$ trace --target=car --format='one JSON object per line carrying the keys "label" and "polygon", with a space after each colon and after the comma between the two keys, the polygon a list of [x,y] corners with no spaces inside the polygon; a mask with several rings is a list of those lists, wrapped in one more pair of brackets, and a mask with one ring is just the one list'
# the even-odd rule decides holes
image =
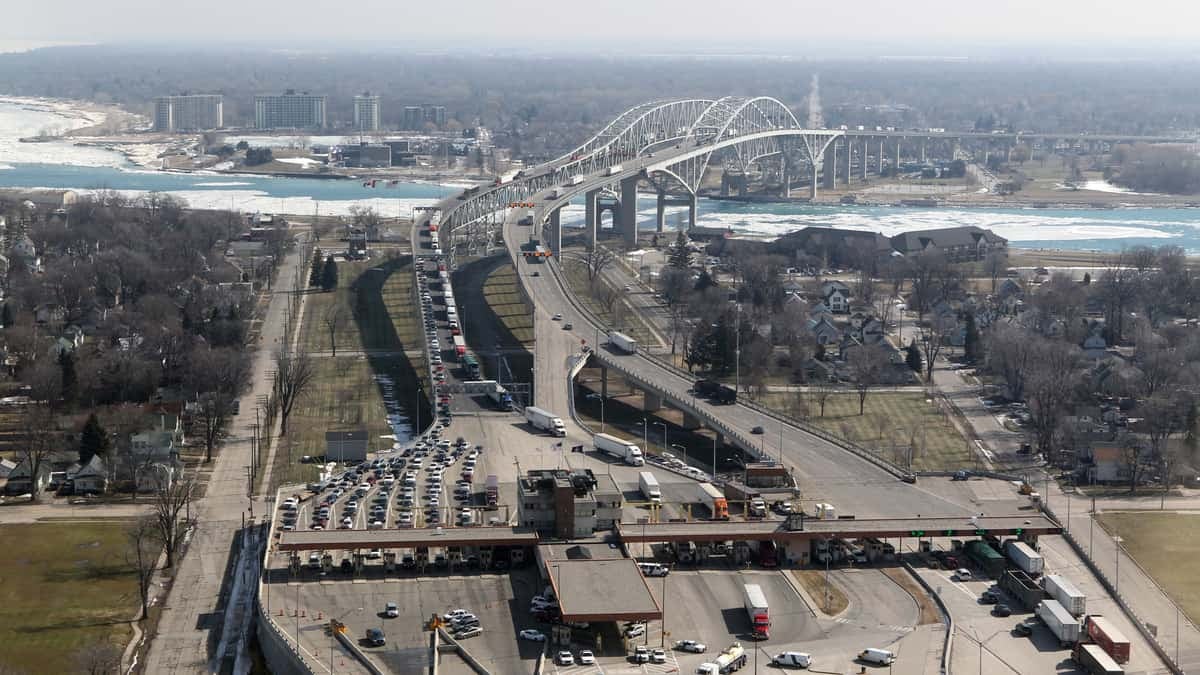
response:
{"label": "car", "polygon": [[752,435],[753,434],[760,435],[764,433],[764,430],[762,426],[754,426],[751,430]]}
{"label": "car", "polygon": [[971,571],[965,568],[957,568],[954,573],[954,579],[958,581],[968,581],[972,580],[972,575]]}
{"label": "car", "polygon": [[991,612],[993,616],[1002,617],[1006,617],[1011,616],[1012,612],[1011,608],[1005,604],[1001,603],[994,606]]}
{"label": "car", "polygon": [[477,624],[471,626],[458,628],[453,634],[456,639],[467,639],[482,634],[482,627]]}
{"label": "car", "polygon": [[470,617],[453,623],[454,630],[458,631],[474,627],[481,627],[481,623],[478,618]]}
{"label": "car", "polygon": [[390,618],[395,618],[399,616],[399,612],[397,603],[392,602],[388,602],[385,606],[383,613],[385,617]]}
{"label": "car", "polygon": [[952,478],[952,481],[965,481],[969,480],[970,474],[964,470],[960,470],[956,471]]}
{"label": "car", "polygon": [[573,324],[569,322],[563,324],[563,330],[572,330],[573,328]]}
{"label": "car", "polygon": [[562,317],[561,313],[556,313],[552,316],[552,320],[558,321],[562,321]]}
{"label": "car", "polygon": [[366,631],[366,641],[369,646],[384,646],[386,643],[386,638],[382,629],[376,628],[371,628]]}
{"label": "car", "polygon": [[681,640],[675,643],[674,648],[683,651],[694,653],[704,653],[707,648],[705,644],[692,640]]}
{"label": "car", "polygon": [[666,663],[666,655],[664,650],[659,648],[651,650],[651,662],[658,664],[662,664]]}
{"label": "car", "polygon": [[589,650],[583,650],[579,653],[578,662],[581,665],[595,665],[595,657],[593,652]]}
{"label": "car", "polygon": [[1022,622],[1015,625],[1012,631],[1012,634],[1017,637],[1030,637],[1033,632],[1033,628],[1028,623]]}
{"label": "car", "polygon": [[534,270],[531,275],[533,277],[540,277],[540,271]]}
{"label": "car", "polygon": [[557,653],[555,658],[557,665],[574,665],[574,658],[572,653],[564,650]]}
{"label": "car", "polygon": [[644,646],[637,646],[631,659],[636,663],[646,663],[650,661],[650,652],[648,647]]}
{"label": "car", "polygon": [[994,592],[989,590],[982,593],[980,597],[980,604],[997,604],[999,601],[999,596]]}
{"label": "car", "polygon": [[546,635],[540,631],[533,629],[525,629],[520,631],[519,635],[520,639],[537,642],[544,642],[546,639]]}
{"label": "car", "polygon": [[812,659],[810,654],[804,652],[788,651],[775,655],[772,659],[771,663],[776,666],[783,667],[790,667],[807,668],[812,665]]}
{"label": "car", "polygon": [[643,636],[646,632],[646,628],[645,624],[639,623],[630,626],[625,629],[624,633],[626,637],[631,639]]}

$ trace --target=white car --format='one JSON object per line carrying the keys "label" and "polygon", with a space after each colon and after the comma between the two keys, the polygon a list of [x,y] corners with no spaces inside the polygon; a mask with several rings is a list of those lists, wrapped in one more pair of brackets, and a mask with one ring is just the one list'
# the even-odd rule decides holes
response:
{"label": "white car", "polygon": [[389,618],[395,618],[399,616],[399,612],[397,604],[393,602],[388,602],[385,606],[384,615]]}
{"label": "white car", "polygon": [[574,665],[574,658],[572,652],[563,650],[565,651],[559,651],[556,656],[556,662],[560,665]]}
{"label": "white car", "polygon": [[583,650],[579,653],[578,662],[581,665],[595,665],[595,657],[592,651],[588,650]]}
{"label": "white car", "polygon": [[470,611],[462,608],[458,608],[449,611],[442,616],[445,621],[452,621],[459,617],[471,615]]}
{"label": "white car", "polygon": [[675,648],[679,650],[694,653],[702,653],[706,652],[707,648],[705,644],[692,640],[682,640],[675,643]]}
{"label": "white car", "polygon": [[520,631],[519,636],[521,639],[538,642],[544,642],[546,639],[546,635],[539,631],[534,629],[525,629]]}
{"label": "white car", "polygon": [[645,624],[638,623],[628,627],[625,631],[625,636],[628,638],[636,638],[645,635],[646,629]]}

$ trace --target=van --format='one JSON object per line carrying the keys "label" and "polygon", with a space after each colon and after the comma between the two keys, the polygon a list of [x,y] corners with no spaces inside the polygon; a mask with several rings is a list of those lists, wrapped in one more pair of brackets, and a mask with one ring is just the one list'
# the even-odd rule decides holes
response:
{"label": "van", "polygon": [[811,655],[803,652],[788,651],[775,655],[772,659],[772,665],[784,667],[791,667],[808,668],[812,662]]}
{"label": "van", "polygon": [[895,656],[893,652],[886,650],[874,648],[869,648],[862,651],[858,656],[858,660],[875,665],[891,665],[895,660]]}

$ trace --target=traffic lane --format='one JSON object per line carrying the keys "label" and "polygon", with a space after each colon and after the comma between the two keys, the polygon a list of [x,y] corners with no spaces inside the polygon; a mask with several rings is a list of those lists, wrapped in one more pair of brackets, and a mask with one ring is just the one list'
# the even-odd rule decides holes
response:
{"label": "traffic lane", "polygon": [[[952,571],[917,568],[918,572],[942,599],[955,620],[956,642],[952,654],[953,670],[964,672],[994,672],[999,673],[1076,672],[1072,667],[1062,668],[1070,655],[1069,650],[1062,649],[1047,629],[1040,625],[1035,628],[1032,637],[1016,637],[1012,631],[1016,625],[1033,614],[1022,607],[1008,594],[1001,592],[1001,596],[1014,613],[1008,617],[992,616],[993,605],[982,604],[978,599],[985,590],[999,591],[994,580],[985,579],[962,582],[954,580]],[[980,661],[980,643],[982,643],[982,665]]]}
{"label": "traffic lane", "polygon": [[838,617],[865,626],[881,626],[890,629],[900,627],[908,628],[916,626],[920,618],[918,604],[912,596],[880,570],[871,568],[844,568],[830,570],[830,581],[843,591],[849,601],[846,611]]}

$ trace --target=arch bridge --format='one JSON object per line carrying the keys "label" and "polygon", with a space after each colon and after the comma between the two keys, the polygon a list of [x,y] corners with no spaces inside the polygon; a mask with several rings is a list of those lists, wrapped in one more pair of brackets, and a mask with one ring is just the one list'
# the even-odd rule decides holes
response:
{"label": "arch bridge", "polygon": [[648,183],[658,196],[658,227],[661,232],[666,205],[688,205],[690,224],[695,225],[696,198],[710,166],[721,165],[728,174],[744,176],[754,165],[767,161],[777,162],[785,189],[797,169],[805,165],[811,170],[810,195],[815,197],[818,170],[827,147],[844,134],[839,130],[805,129],[787,107],[772,97],[726,97],[718,99],[688,99],[647,102],[625,111],[588,140],[561,157],[523,171],[511,179],[467,190],[441,219],[454,238],[472,244],[490,240],[509,205],[537,202],[546,222],[533,223],[535,236],[550,236],[550,248],[557,254],[561,237],[558,225],[560,208],[582,194],[585,198],[590,246],[594,246],[599,220],[598,199],[609,194],[620,200],[615,220],[627,242],[635,242],[638,187]]}

